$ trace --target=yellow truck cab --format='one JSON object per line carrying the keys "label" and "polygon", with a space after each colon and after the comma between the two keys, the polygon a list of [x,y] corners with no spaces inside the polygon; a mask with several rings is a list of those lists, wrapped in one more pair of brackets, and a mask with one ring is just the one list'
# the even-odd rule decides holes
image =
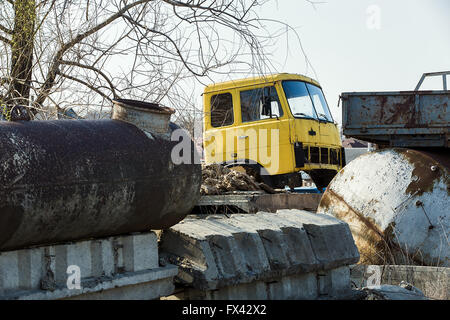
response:
{"label": "yellow truck cab", "polygon": [[203,136],[206,164],[216,163],[239,170],[243,170],[275,188],[302,186],[301,171],[308,173],[318,188],[326,187],[335,175],[345,164],[344,154],[338,128],[333,119],[319,83],[310,78],[295,74],[277,74],[213,84],[204,89],[204,129]]}

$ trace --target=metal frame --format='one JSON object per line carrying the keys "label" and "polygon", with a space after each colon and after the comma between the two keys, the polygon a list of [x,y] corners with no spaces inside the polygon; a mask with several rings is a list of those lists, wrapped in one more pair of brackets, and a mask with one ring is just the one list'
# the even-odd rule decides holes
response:
{"label": "metal frame", "polygon": [[450,71],[442,71],[444,72],[440,72],[424,73],[422,76],[419,82],[414,91],[419,91],[420,88],[422,84],[426,77],[435,76],[442,76],[443,80],[443,90],[446,91],[447,91],[447,83],[446,76],[449,75],[450,75]]}

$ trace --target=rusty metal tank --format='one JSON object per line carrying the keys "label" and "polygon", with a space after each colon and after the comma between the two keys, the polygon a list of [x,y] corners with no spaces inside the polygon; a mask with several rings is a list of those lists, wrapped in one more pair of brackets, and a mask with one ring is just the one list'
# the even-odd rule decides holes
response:
{"label": "rusty metal tank", "polygon": [[[199,164],[174,164],[171,157],[172,149],[179,141],[171,141],[170,132],[177,127],[169,123],[171,110],[150,104],[130,101],[119,101],[115,103],[113,119],[96,121],[76,120],[0,122],[0,252],[29,246],[108,236],[168,228],[182,220],[194,207],[200,196],[201,168]],[[192,159],[196,148],[191,148]],[[136,119],[145,120],[135,124]],[[153,131],[154,121],[157,125]]]}
{"label": "rusty metal tank", "polygon": [[363,155],[350,162],[330,183],[319,204],[318,213],[330,214],[348,223],[350,227],[361,256],[360,264],[404,264],[438,266],[449,266],[450,247],[449,242],[450,220],[450,207],[449,154],[448,150],[425,151],[398,148],[380,150]]}

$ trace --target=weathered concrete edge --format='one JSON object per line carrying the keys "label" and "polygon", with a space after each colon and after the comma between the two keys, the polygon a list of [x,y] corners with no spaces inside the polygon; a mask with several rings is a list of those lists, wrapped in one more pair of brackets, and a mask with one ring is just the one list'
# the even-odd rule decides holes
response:
{"label": "weathered concrete edge", "polygon": [[[70,290],[67,288],[59,288],[53,291],[33,290],[34,291],[16,292],[4,295],[0,298],[7,300],[48,300],[65,299],[86,294],[95,293],[112,289],[123,287],[148,283],[165,279],[172,282],[172,278],[178,274],[178,267],[173,265],[167,265],[164,267],[132,273],[120,274],[111,279],[101,281],[95,278],[87,278],[82,280],[80,290]],[[160,296],[168,295],[172,293],[170,292],[159,293]]]}
{"label": "weathered concrete edge", "polygon": [[219,288],[215,290],[201,290],[197,288],[189,287],[176,295],[183,300],[290,300],[356,300],[358,292],[350,288],[350,274],[349,265],[335,269],[324,272],[316,272],[292,275],[278,278],[271,281],[258,280],[248,283],[241,283]]}
{"label": "weathered concrete edge", "polygon": [[[194,261],[190,262],[183,259],[183,263],[178,263],[178,256],[187,256],[180,251],[185,246],[177,245],[168,251],[162,250],[159,255],[172,263],[179,264],[180,273],[175,279],[179,284],[193,287],[202,290],[214,290],[219,288],[258,281],[270,281],[283,277],[304,274],[310,272],[323,272],[359,262],[359,254],[351,234],[348,224],[333,217],[306,213],[315,219],[307,222],[300,215],[295,219],[287,219],[286,226],[279,225],[276,229],[280,229],[281,233],[286,228],[300,229],[304,227],[311,232],[317,228],[319,238],[323,238],[323,244],[318,246],[308,233],[308,241],[315,249],[312,253],[319,262],[306,265],[302,262],[293,264],[283,269],[271,269],[249,274],[237,271],[235,275],[224,278],[217,278],[216,263],[210,251],[209,236],[205,236],[195,239],[190,232],[185,233],[185,230],[168,230],[165,236],[192,241],[190,247],[199,246],[203,249],[196,253],[202,252],[205,265],[199,266]],[[235,232],[231,229],[226,231],[227,235],[233,238],[244,231]],[[263,225],[256,233],[250,227],[249,232],[261,235],[259,231],[271,230]],[[338,243],[346,243],[348,244],[339,250],[330,249]],[[289,214],[298,214],[300,210],[282,210],[278,212]],[[260,212],[259,214],[267,214],[272,217],[281,217],[286,215]],[[335,241],[338,232],[339,242]],[[320,222],[326,222],[323,226]],[[244,216],[250,219],[251,216]],[[331,234],[335,234],[330,239]]]}

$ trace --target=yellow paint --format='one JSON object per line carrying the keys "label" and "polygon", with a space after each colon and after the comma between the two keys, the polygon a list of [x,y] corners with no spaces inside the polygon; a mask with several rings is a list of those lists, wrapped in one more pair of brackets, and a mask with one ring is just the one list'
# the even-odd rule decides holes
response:
{"label": "yellow paint", "polygon": [[[304,148],[314,147],[332,148],[338,150],[340,155],[342,145],[337,127],[335,123],[319,121],[314,119],[295,118],[291,111],[282,86],[282,80],[297,80],[312,84],[320,88],[319,83],[312,79],[301,75],[289,74],[277,74],[268,76],[237,80],[215,84],[206,87],[204,91],[204,134],[205,160],[207,164],[231,162],[237,160],[252,160],[263,166],[270,175],[293,173],[301,170],[306,171],[317,169],[330,169],[338,171],[342,168],[341,164],[337,165],[333,164],[310,163],[301,168],[295,168],[294,143],[301,142]],[[242,122],[240,92],[260,88],[268,87],[273,85],[276,89],[283,113],[282,117],[277,117],[250,122]],[[227,93],[232,94],[234,123],[230,125],[221,127],[212,127],[211,122],[211,98],[216,95]],[[279,155],[271,154],[271,150],[279,150]],[[309,132],[313,129],[317,134],[313,137]]]}

